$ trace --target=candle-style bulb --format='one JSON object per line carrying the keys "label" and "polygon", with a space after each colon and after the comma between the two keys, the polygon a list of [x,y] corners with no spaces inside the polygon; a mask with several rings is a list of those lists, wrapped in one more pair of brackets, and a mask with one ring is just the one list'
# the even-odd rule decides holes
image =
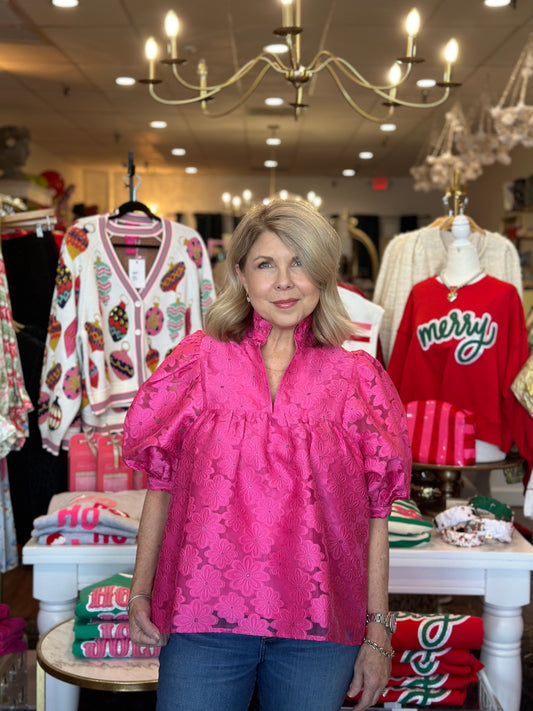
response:
{"label": "candle-style bulb", "polygon": [[401,76],[402,71],[400,66],[398,63],[394,63],[391,68],[389,72],[389,80],[391,84],[395,86],[400,82]]}
{"label": "candle-style bulb", "polygon": [[176,14],[172,9],[167,14],[165,18],[164,23],[165,34],[170,38],[176,38],[179,32],[179,20]]}
{"label": "candle-style bulb", "polygon": [[145,42],[145,54],[146,58],[150,61],[154,61],[157,57],[158,53],[158,46],[156,42],[152,36]]}
{"label": "candle-style bulb", "polygon": [[456,41],[454,38],[450,39],[445,48],[445,58],[448,63],[453,63],[457,60],[459,48],[457,40]]}
{"label": "candle-style bulb", "polygon": [[414,7],[409,13],[406,19],[406,29],[409,37],[416,37],[419,31],[420,27],[420,16],[418,10]]}

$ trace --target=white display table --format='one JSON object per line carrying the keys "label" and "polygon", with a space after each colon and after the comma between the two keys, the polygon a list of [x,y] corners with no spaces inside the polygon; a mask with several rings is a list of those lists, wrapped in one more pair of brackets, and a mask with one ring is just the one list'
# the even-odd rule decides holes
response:
{"label": "white display table", "polygon": [[[482,597],[485,637],[481,655],[490,684],[505,711],[519,711],[521,694],[521,640],[523,629],[522,607],[530,603],[530,572],[533,568],[533,548],[516,530],[511,544],[494,543],[471,549],[457,548],[443,543],[438,534],[433,533],[431,541],[423,547],[412,549],[392,549],[390,555],[390,592],[443,595],[477,595]],[[136,546],[41,546],[32,539],[23,547],[23,563],[33,565],[33,595],[41,603],[37,621],[40,633],[73,616],[79,589],[119,572],[131,572],[134,565]],[[54,678],[46,678],[47,708],[76,711],[79,689]]]}

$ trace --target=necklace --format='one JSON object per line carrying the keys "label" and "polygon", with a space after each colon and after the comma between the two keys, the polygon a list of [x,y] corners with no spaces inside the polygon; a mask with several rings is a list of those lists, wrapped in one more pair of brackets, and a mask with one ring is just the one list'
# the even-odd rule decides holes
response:
{"label": "necklace", "polygon": [[447,296],[448,301],[451,302],[455,301],[458,295],[458,290],[467,285],[468,285],[484,273],[484,269],[481,269],[477,272],[466,281],[457,285],[451,286],[444,277],[444,273],[441,273],[440,276],[442,282],[447,288],[449,292]]}

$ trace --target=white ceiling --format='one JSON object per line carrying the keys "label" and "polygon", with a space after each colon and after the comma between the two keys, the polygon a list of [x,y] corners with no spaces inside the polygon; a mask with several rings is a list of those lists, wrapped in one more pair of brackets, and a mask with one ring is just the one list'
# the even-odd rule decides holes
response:
{"label": "white ceiling", "polygon": [[[264,170],[263,163],[273,152],[265,143],[273,124],[284,143],[274,151],[281,173],[297,175],[338,175],[343,168],[354,167],[366,175],[404,176],[442,127],[445,113],[457,99],[466,111],[474,114],[484,93],[497,102],[533,26],[533,0],[516,0],[516,7],[488,9],[481,0],[417,0],[422,22],[417,52],[427,60],[412,70],[416,77],[443,78],[442,48],[452,35],[460,42],[460,55],[454,78],[463,83],[442,108],[423,110],[399,109],[396,114],[397,132],[387,135],[351,111],[325,71],[308,85],[305,96],[309,107],[297,122],[288,108],[269,110],[263,104],[265,96],[274,94],[293,101],[292,87],[277,75],[269,74],[243,108],[224,118],[211,119],[201,115],[198,105],[181,108],[165,107],[151,99],[145,86],[117,87],[114,79],[121,74],[141,78],[148,74],[143,54],[145,39],[152,34],[162,40],[163,16],[171,6],[181,18],[180,52],[190,60],[181,71],[193,82],[199,57],[207,59],[210,82],[220,81],[275,38],[271,31],[281,24],[280,0],[108,0],[82,0],[76,9],[58,9],[48,0],[0,0],[0,124],[27,126],[35,143],[75,165],[121,167],[132,149],[137,163],[177,172],[192,164],[202,173],[252,173]],[[404,19],[416,0],[302,0],[302,59],[308,62],[320,46],[350,61],[371,81],[384,83],[394,58],[405,53]],[[180,96],[171,80],[157,88],[164,97]],[[363,164],[356,155],[365,148],[375,152],[375,160]],[[363,107],[380,110],[379,99],[362,97]],[[169,122],[165,130],[152,130],[148,124],[155,118]],[[186,147],[185,158],[171,156],[172,147]],[[227,104],[219,97],[209,105],[218,111]],[[398,96],[420,98],[420,90]],[[171,70],[163,66],[157,70],[161,78]],[[441,91],[433,88],[430,99]]]}

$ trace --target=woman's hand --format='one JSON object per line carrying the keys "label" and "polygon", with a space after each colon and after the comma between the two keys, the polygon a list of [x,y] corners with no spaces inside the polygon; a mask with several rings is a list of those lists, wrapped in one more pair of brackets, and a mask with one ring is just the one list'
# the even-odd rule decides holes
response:
{"label": "woman's hand", "polygon": [[[354,667],[354,674],[347,695],[349,697],[355,697],[359,692],[363,692],[358,702],[351,711],[363,711],[372,705],[376,704],[388,682],[391,671],[391,660],[363,642],[359,651]],[[389,648],[390,644],[384,645]]]}
{"label": "woman's hand", "polygon": [[158,629],[151,620],[151,602],[149,598],[139,597],[133,600],[129,608],[129,623],[130,637],[133,642],[139,646],[163,646],[168,640],[167,635],[161,635]]}

